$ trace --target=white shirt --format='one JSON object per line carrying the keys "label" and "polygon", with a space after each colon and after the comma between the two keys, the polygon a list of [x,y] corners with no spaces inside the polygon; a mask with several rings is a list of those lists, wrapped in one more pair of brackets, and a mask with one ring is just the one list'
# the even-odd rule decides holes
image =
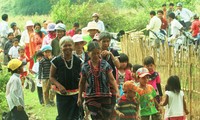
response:
{"label": "white shirt", "polygon": [[174,117],[183,116],[184,114],[183,98],[184,94],[183,91],[180,91],[180,93],[175,93],[171,91],[167,91],[164,93],[168,96],[169,100],[168,98],[168,104],[165,109],[166,109],[165,112],[165,116],[166,118],[170,117]]}
{"label": "white shirt", "polygon": [[98,22],[95,21],[97,24],[100,31],[101,32],[105,31],[105,27],[103,21],[99,20],[98,21]]}
{"label": "white shirt", "polygon": [[149,37],[152,38],[157,39],[157,38],[154,34],[155,32],[157,35],[158,31],[159,33],[161,28],[162,23],[160,19],[161,18],[156,17],[158,16],[153,16],[150,21],[146,28],[148,29],[146,30],[152,30],[154,33],[153,33],[150,31],[149,33]]}
{"label": "white shirt", "polygon": [[170,29],[171,27],[171,32],[170,32],[172,36],[169,38],[169,40],[174,39],[178,36],[180,35],[180,29],[183,27],[182,24],[175,19],[173,19],[170,24],[171,25]]}
{"label": "white shirt", "polygon": [[8,54],[8,55],[12,57],[12,59],[18,59],[19,56],[18,49],[21,47],[17,46],[18,47],[12,46],[9,51]]}
{"label": "white shirt", "polygon": [[42,87],[42,85],[38,78],[39,66],[39,62],[38,62],[34,63],[34,64],[32,68],[33,72],[37,73],[36,74],[36,83],[38,87]]}
{"label": "white shirt", "polygon": [[30,42],[30,38],[27,30],[23,31],[21,35],[20,44],[21,46],[25,46],[25,44]]}
{"label": "white shirt", "polygon": [[175,13],[176,16],[180,15],[178,16],[180,16],[180,20],[185,22],[189,22],[192,18],[194,15],[190,10],[186,8],[182,8],[182,10],[177,10]]}
{"label": "white shirt", "polygon": [[19,106],[20,105],[24,107],[24,98],[22,86],[21,84],[22,84],[20,79],[19,76],[21,75],[14,73],[10,78],[7,84],[6,89],[6,97],[10,111],[11,110],[16,106]]}
{"label": "white shirt", "polygon": [[6,39],[9,32],[9,29],[8,22],[4,21],[3,20],[0,24],[0,36],[2,37],[6,37]]}

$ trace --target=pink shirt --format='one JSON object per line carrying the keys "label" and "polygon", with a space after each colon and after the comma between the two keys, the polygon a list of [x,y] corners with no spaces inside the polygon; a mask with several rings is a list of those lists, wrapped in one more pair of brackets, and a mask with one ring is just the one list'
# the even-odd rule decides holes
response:
{"label": "pink shirt", "polygon": [[[153,80],[151,80],[147,83],[151,85],[152,85],[155,90],[157,90],[157,85],[155,85],[161,82],[160,75],[158,73],[158,76]],[[155,71],[152,71],[154,72],[150,72],[151,76]]]}

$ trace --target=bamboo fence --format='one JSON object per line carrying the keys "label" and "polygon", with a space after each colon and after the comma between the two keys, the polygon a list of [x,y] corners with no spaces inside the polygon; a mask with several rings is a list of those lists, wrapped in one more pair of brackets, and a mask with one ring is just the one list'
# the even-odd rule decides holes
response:
{"label": "bamboo fence", "polygon": [[127,54],[129,57],[130,63],[135,64],[142,64],[144,57],[149,56],[153,56],[155,60],[156,66],[156,72],[157,70],[160,74],[161,78],[161,83],[163,87],[163,93],[164,91],[164,86],[166,85],[167,79],[170,75],[178,75],[181,80],[181,86],[184,91],[185,96],[187,104],[187,107],[190,112],[190,113],[187,117],[188,120],[200,120],[200,105],[199,107],[200,101],[200,72],[199,55],[194,51],[193,46],[188,46],[187,50],[180,48],[179,52],[175,55],[173,47],[169,47],[166,41],[163,47],[161,44],[160,51],[158,52],[150,47],[148,38],[144,35],[143,36],[143,32],[138,32],[132,31],[127,33],[122,37],[121,44],[122,52]]}

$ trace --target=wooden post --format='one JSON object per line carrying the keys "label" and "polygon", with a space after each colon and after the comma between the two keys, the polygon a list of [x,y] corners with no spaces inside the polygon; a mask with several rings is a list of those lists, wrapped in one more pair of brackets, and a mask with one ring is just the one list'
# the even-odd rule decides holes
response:
{"label": "wooden post", "polygon": [[168,75],[171,76],[171,72],[172,62],[172,47],[169,47],[168,54]]}
{"label": "wooden post", "polygon": [[190,103],[189,102],[190,109],[190,114],[189,119],[192,120],[192,64],[191,59],[192,55],[191,48],[193,46],[189,45],[189,57],[188,55],[189,59],[189,97],[190,101],[189,99]]}

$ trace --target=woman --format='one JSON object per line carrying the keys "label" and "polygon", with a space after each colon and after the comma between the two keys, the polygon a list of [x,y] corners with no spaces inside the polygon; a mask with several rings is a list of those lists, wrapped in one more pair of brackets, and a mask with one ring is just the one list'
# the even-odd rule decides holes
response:
{"label": "woman", "polygon": [[[34,28],[33,27],[34,25],[32,21],[27,21],[26,24],[26,30],[22,32],[21,38],[20,41],[20,45],[25,47],[25,53],[29,60],[32,56],[30,54],[30,49],[29,45],[33,43],[30,43],[30,38],[34,33]],[[34,63],[34,61],[32,60],[30,60],[29,70],[31,70]]]}
{"label": "woman", "polygon": [[30,43],[32,44],[29,44],[30,50],[30,55],[32,58],[39,49],[40,51],[40,47],[41,48],[44,36],[45,36],[43,32],[42,34],[41,27],[40,23],[35,23],[34,26],[34,35],[33,33],[30,37]]}
{"label": "woman", "polygon": [[42,46],[46,45],[50,45],[52,40],[56,38],[56,33],[55,28],[56,24],[54,23],[49,23],[47,27],[47,34],[43,39],[43,41]]}
{"label": "woman", "polygon": [[78,85],[80,77],[79,75],[81,70],[81,61],[79,58],[72,54],[73,49],[74,47],[74,43],[72,39],[70,37],[66,36],[65,36],[59,41],[60,49],[61,47],[62,54],[54,58],[51,62],[52,63],[50,71],[50,80],[56,87],[56,92],[57,92],[56,96],[58,115],[56,119],[57,120],[77,120],[79,117],[79,108],[76,103],[77,103],[78,95]]}

